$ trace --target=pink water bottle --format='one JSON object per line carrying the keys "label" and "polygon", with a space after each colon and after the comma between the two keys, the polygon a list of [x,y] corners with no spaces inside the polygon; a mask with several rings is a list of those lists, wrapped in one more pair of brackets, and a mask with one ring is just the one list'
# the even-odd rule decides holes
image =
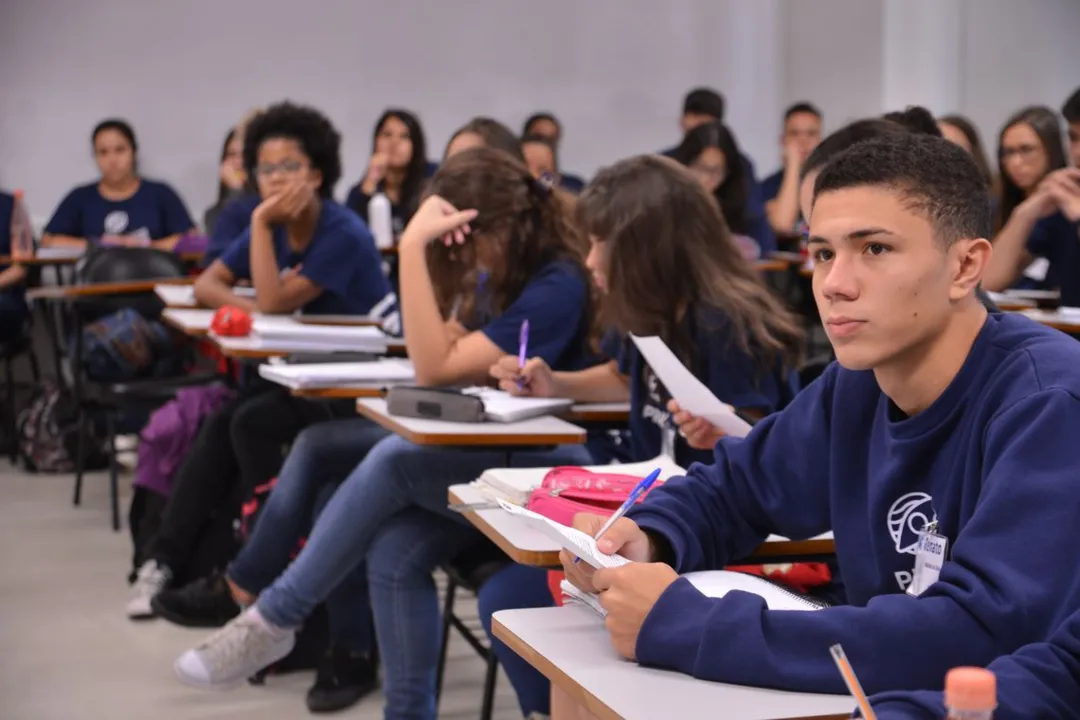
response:
{"label": "pink water bottle", "polygon": [[946,677],[944,698],[949,720],[992,720],[993,713],[997,705],[996,696],[996,676],[990,671],[982,668],[962,667],[950,670]]}
{"label": "pink water bottle", "polygon": [[34,254],[34,245],[33,234],[29,216],[26,210],[23,190],[15,190],[10,231],[12,257],[16,260],[33,258]]}

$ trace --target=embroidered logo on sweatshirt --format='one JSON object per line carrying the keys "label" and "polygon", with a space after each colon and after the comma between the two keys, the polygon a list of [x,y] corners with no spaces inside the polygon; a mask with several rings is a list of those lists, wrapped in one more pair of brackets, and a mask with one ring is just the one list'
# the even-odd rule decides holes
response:
{"label": "embroidered logo on sweatshirt", "polygon": [[888,529],[898,553],[916,554],[920,534],[926,525],[936,519],[931,496],[923,492],[914,492],[903,495],[893,503],[889,510],[887,518]]}

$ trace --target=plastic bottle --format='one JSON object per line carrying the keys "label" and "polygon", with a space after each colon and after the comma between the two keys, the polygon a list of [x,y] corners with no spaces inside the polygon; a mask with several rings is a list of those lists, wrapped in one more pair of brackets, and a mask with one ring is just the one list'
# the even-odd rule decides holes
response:
{"label": "plastic bottle", "polygon": [[992,672],[983,668],[962,667],[950,670],[946,677],[944,697],[948,720],[992,720],[993,712],[997,705],[996,694],[996,678]]}
{"label": "plastic bottle", "polygon": [[370,200],[368,206],[368,222],[377,248],[382,249],[394,247],[394,237],[392,221],[391,204],[389,199],[384,193],[378,192]]}
{"label": "plastic bottle", "polygon": [[23,190],[15,190],[10,230],[11,246],[11,255],[17,259],[32,258],[35,251],[34,247],[33,232],[29,217],[25,207]]}

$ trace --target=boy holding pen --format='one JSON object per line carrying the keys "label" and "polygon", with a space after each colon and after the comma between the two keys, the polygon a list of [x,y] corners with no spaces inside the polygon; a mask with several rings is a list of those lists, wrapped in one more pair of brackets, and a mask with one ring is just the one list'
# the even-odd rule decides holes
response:
{"label": "boy holding pen", "polygon": [[[844,692],[828,648],[842,643],[868,692],[939,687],[949,667],[982,664],[1049,634],[1080,602],[1080,534],[1075,530],[1080,501],[1074,482],[1080,454],[1074,435],[1080,416],[1080,344],[1017,315],[989,315],[974,293],[990,257],[990,212],[985,181],[967,154],[939,138],[907,134],[858,144],[829,161],[816,179],[809,221],[815,298],[838,360],[785,409],[761,421],[746,439],[721,439],[711,465],[700,464],[656,490],[600,539],[600,549],[637,561],[619,569],[597,571],[563,556],[568,578],[585,591],[599,592],[614,647],[629,659],[711,680],[806,691]],[[747,554],[771,533],[804,539],[831,529],[835,532],[837,557],[850,605],[813,612],[766,612],[762,599],[739,591],[720,599],[706,598],[678,573],[719,568]],[[579,515],[574,524],[584,532],[596,532],[605,519]]]}

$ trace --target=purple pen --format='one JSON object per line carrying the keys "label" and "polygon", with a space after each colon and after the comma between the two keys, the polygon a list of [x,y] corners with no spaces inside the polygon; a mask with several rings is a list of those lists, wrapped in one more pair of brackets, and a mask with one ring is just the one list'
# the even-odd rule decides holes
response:
{"label": "purple pen", "polygon": [[522,322],[519,338],[519,351],[518,355],[519,371],[519,377],[517,380],[518,390],[524,389],[524,381],[522,375],[526,365],[529,330],[529,321],[527,319]]}

